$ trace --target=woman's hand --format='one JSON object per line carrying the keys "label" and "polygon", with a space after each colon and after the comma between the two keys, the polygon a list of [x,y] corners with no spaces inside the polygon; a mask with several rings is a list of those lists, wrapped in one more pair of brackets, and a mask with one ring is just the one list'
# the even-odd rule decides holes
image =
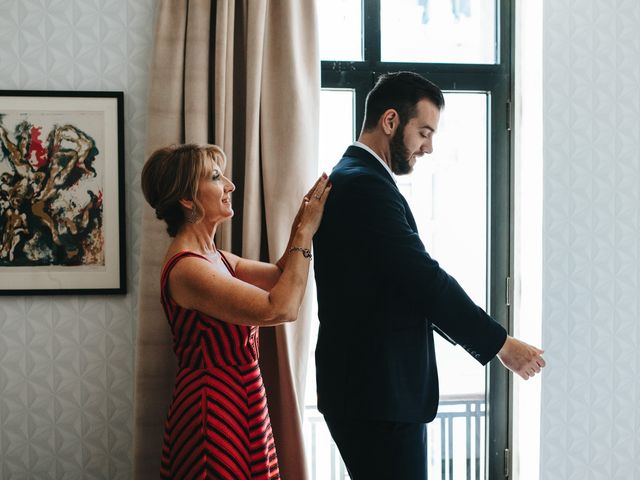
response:
{"label": "woman's hand", "polygon": [[283,256],[276,262],[276,266],[282,271],[286,263],[286,259],[296,233],[299,227],[305,222],[305,226],[311,222],[312,236],[319,226],[327,196],[331,187],[330,182],[325,172],[314,184],[304,197],[299,209],[292,223],[289,240]]}
{"label": "woman's hand", "polygon": [[304,198],[300,208],[292,226],[292,237],[296,230],[302,228],[309,228],[311,235],[315,234],[320,224],[324,210],[324,208],[329,192],[331,189],[331,184],[327,175],[324,172]]}

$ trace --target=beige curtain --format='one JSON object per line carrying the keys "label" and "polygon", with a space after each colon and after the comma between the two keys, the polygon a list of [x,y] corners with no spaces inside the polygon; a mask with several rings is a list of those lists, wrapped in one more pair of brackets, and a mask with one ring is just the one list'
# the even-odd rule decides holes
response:
{"label": "beige curtain", "polygon": [[[248,258],[274,261],[282,254],[287,242],[291,223],[303,194],[314,180],[317,162],[318,110],[320,82],[315,3],[296,0],[193,0],[185,1],[163,0],[158,2],[154,47],[148,103],[147,154],[164,144],[186,142],[212,142],[221,146],[228,155],[227,173],[237,186],[234,196],[235,219],[218,232],[217,245]],[[163,425],[174,381],[175,365],[170,333],[159,300],[159,274],[169,239],[163,226],[145,204],[141,248],[140,292],[136,363],[134,451],[135,479],[157,478]],[[286,480],[302,480],[306,478],[301,422],[309,331],[309,308],[306,300],[296,324],[261,329],[261,362],[282,477]]]}

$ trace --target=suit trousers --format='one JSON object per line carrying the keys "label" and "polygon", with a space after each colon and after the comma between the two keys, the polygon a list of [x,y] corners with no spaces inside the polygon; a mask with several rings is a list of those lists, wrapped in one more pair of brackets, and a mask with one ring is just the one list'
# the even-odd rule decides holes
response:
{"label": "suit trousers", "polygon": [[361,419],[348,419],[325,416],[326,423],[344,461],[352,480],[427,480],[427,473],[426,423],[407,423]]}

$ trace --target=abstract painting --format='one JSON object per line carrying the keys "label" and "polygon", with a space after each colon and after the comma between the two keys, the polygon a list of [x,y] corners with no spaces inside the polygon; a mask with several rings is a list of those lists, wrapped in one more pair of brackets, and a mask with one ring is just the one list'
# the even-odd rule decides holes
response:
{"label": "abstract painting", "polygon": [[6,92],[0,92],[0,291],[7,294],[32,293],[124,293],[123,157],[122,118],[123,96],[121,92]]}

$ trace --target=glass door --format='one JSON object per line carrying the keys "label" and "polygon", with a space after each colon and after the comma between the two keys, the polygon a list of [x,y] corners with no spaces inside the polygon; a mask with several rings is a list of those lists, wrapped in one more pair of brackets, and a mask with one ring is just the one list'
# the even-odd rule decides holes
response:
{"label": "glass door", "polygon": [[[329,173],[356,136],[364,117],[364,99],[380,73],[403,70],[415,71],[435,82],[445,93],[446,104],[434,142],[434,153],[418,160],[413,174],[397,177],[399,188],[410,204],[425,248],[462,286],[471,298],[503,326],[510,327],[509,280],[511,269],[511,190],[510,121],[512,0],[324,0],[318,3],[322,62],[322,76],[319,172]],[[496,359],[484,369],[463,350],[435,337],[441,394],[437,418],[428,425],[428,463],[430,480],[491,480],[509,477],[509,375]],[[345,480],[349,477],[316,405],[314,352],[317,330],[317,314],[314,306],[310,357],[306,385],[305,440],[311,478],[319,480]]]}
{"label": "glass door", "polygon": [[[415,218],[420,236],[427,250],[449,274],[457,280],[477,305],[487,310],[487,218],[488,128],[487,115],[488,95],[484,93],[445,92],[445,104],[438,133],[434,137],[434,152],[419,159],[412,174],[397,177],[398,187],[408,201]],[[440,388],[440,403],[436,419],[428,425],[428,466],[429,478],[447,480],[457,479],[474,480],[484,479],[485,462],[486,408],[486,370],[460,347],[455,347],[436,335],[435,342]]]}

